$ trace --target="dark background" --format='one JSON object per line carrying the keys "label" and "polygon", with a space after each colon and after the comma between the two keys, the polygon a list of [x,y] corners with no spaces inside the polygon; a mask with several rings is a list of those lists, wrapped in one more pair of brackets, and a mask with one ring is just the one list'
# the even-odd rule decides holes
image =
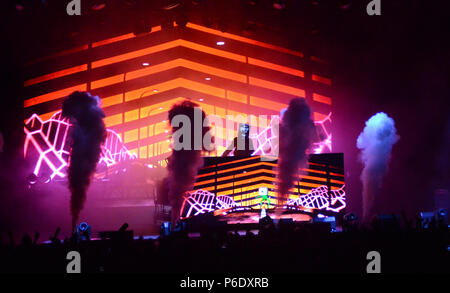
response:
{"label": "dark background", "polygon": [[[69,0],[36,0],[12,1],[2,1],[2,6],[3,93],[0,98],[2,111],[0,128],[5,141],[4,151],[0,155],[2,225],[9,225],[12,219],[19,220],[11,207],[20,208],[23,198],[23,124],[22,67],[27,61],[79,45],[151,26],[163,24],[171,19],[182,22],[184,17],[193,22],[294,49],[307,50],[329,61],[333,87],[333,151],[345,153],[348,211],[361,212],[361,184],[359,177],[363,166],[358,160],[356,139],[364,126],[364,122],[377,112],[384,111],[395,120],[400,139],[393,149],[391,164],[376,202],[376,211],[385,213],[400,212],[403,208],[411,216],[422,210],[433,210],[433,191],[438,188],[449,189],[450,112],[449,69],[450,52],[448,44],[449,13],[448,1],[382,0],[382,16],[368,16],[365,9],[370,0],[350,1],[289,0],[284,2],[285,9],[273,9],[273,0],[237,1],[182,1],[177,9],[165,10],[173,1],[114,0],[108,1],[82,0],[82,16],[67,16],[64,9]],[[106,7],[98,11],[92,9],[93,4],[106,3]]]}

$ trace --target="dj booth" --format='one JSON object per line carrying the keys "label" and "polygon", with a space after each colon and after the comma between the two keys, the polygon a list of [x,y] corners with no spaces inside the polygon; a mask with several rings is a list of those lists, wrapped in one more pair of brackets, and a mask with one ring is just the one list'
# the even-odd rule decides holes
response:
{"label": "dj booth", "polygon": [[[275,207],[279,206],[276,189],[277,171],[277,159],[272,157],[253,156],[249,157],[204,157],[204,166],[198,173],[193,191],[188,193],[184,201],[181,211],[181,219],[187,219],[204,214],[211,214],[222,217],[226,217],[237,222],[248,221],[257,221],[261,213],[271,213]],[[343,153],[338,153],[310,155],[307,167],[299,171],[292,187],[289,191],[287,203],[281,208],[291,213],[307,215],[335,215],[343,213],[346,208]],[[299,220],[306,218],[298,215]],[[242,217],[245,213],[249,217]]]}

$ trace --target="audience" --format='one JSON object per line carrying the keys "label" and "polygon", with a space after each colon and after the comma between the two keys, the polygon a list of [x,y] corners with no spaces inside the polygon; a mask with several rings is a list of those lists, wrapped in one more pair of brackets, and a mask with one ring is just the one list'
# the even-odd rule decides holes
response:
{"label": "audience", "polygon": [[375,250],[381,254],[382,272],[449,272],[449,233],[447,225],[442,221],[431,220],[425,227],[420,217],[414,223],[402,215],[402,221],[383,223],[381,219],[375,219],[370,227],[358,226],[354,223],[343,225],[343,232],[331,233],[321,225],[303,223],[299,224],[286,224],[279,228],[269,217],[261,220],[258,232],[245,229],[240,233],[228,231],[223,227],[202,228],[198,237],[190,237],[185,227],[166,236],[162,235],[158,240],[139,238],[134,240],[124,237],[114,237],[97,241],[87,240],[81,241],[77,235],[63,241],[57,239],[59,228],[49,243],[37,244],[39,233],[33,238],[26,233],[20,244],[15,244],[10,232],[10,243],[0,246],[0,272],[65,272],[67,263],[66,256],[69,251],[76,250],[81,254],[82,272],[270,272],[346,272],[365,273],[367,263],[366,256],[369,251]]}

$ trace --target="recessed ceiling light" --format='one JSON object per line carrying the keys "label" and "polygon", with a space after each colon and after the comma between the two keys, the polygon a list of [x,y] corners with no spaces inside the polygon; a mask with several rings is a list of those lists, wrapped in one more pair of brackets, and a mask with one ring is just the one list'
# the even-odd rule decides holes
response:
{"label": "recessed ceiling light", "polygon": [[163,108],[164,107],[159,107],[159,110],[162,110]]}
{"label": "recessed ceiling light", "polygon": [[144,62],[143,61],[142,66],[148,66],[151,65],[147,62]]}
{"label": "recessed ceiling light", "polygon": [[159,91],[156,89],[154,89],[153,92],[157,93]]}
{"label": "recessed ceiling light", "polygon": [[203,101],[205,99],[201,98],[200,97],[199,101]]}
{"label": "recessed ceiling light", "polygon": [[206,78],[204,79],[208,81],[212,79],[210,77],[206,77]]}
{"label": "recessed ceiling light", "polygon": [[223,41],[219,41],[215,43],[219,46],[222,46],[226,43]]}

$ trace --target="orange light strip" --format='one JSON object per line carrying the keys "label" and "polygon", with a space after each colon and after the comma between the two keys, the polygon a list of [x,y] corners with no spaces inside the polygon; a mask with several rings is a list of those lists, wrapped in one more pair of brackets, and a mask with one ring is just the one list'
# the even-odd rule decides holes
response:
{"label": "orange light strip", "polygon": [[303,57],[303,53],[291,50],[281,47],[262,42],[258,41],[248,38],[228,33],[224,33],[218,30],[213,29],[198,25],[191,23],[187,23],[186,27],[201,31],[212,34],[222,37],[235,40],[262,47],[289,54],[300,57]]}
{"label": "orange light strip", "polygon": [[312,165],[314,165],[323,167],[327,167],[326,166],[325,164],[314,163],[310,162],[307,164]]}
{"label": "orange light strip", "polygon": [[[155,115],[159,113],[165,112],[174,104],[180,101],[186,99],[182,97],[178,97],[164,102],[155,104],[141,108],[141,118],[144,118],[150,115]],[[105,118],[105,124],[109,127],[139,119],[139,114],[138,108],[133,110],[121,113],[115,115],[111,115]],[[102,99],[102,107],[104,108],[110,105],[122,103],[123,101],[123,97],[122,93],[117,95],[113,96]],[[224,128],[214,127],[217,128],[214,133],[216,137],[224,139],[224,142],[228,145],[227,137],[223,135]],[[145,93],[144,89],[137,90],[140,94]],[[309,171],[322,173],[323,172],[308,169],[304,171]],[[166,87],[170,88],[174,85],[166,85]],[[204,106],[204,103],[200,103],[200,106]],[[153,94],[153,91],[150,91],[149,94]],[[50,112],[49,115],[53,114],[55,112]],[[160,106],[164,109],[159,110]],[[148,88],[153,89],[153,86]],[[129,131],[136,131],[133,129]],[[175,87],[177,84],[175,81]],[[125,116],[125,122],[123,119]]]}
{"label": "orange light strip", "polygon": [[330,175],[335,176],[344,177],[344,174],[341,174],[330,172]]}
{"label": "orange light strip", "polygon": [[228,79],[234,80],[239,82],[246,83],[246,75],[240,74],[210,66],[205,65],[187,60],[185,59],[179,58],[174,60],[154,65],[150,67],[129,72],[126,75],[126,80],[129,80],[156,73],[171,69],[178,67],[182,67],[221,77]]}
{"label": "orange light strip", "polygon": [[126,79],[127,81],[138,78],[157,73],[161,72],[175,68],[178,66],[180,66],[178,61],[177,63],[177,61],[179,59],[173,60],[166,62],[162,63],[153,65],[148,67],[132,71],[126,73]]}
{"label": "orange light strip", "polygon": [[204,84],[204,83],[197,82],[182,78],[179,78],[181,85],[179,86],[183,87],[197,91],[201,92],[218,97],[225,99],[225,89],[220,88]]}
{"label": "orange light strip", "polygon": [[[220,182],[224,181],[243,177],[255,174],[268,173],[276,175],[278,173],[273,170],[260,169],[252,171],[249,171],[245,173],[241,173],[233,175],[230,175],[218,178],[217,181]],[[321,181],[326,183],[327,179],[322,177],[316,176],[302,175],[298,175],[303,179],[307,179]],[[207,184],[203,181],[199,181],[198,184]],[[307,169],[313,172],[317,172],[323,173],[322,172],[319,171]],[[208,173],[209,176],[216,174],[213,171],[212,173]],[[197,178],[203,177],[207,175],[203,175],[201,176],[197,176]],[[331,182],[334,183],[341,183],[341,181],[337,182],[335,179],[336,182]],[[276,180],[275,178],[271,178],[271,180]],[[237,180],[239,181],[235,181],[236,183],[241,181]],[[326,172],[323,172],[324,173],[322,174],[326,174]]]}
{"label": "orange light strip", "polygon": [[[246,194],[241,194],[244,196],[243,200],[247,199],[248,200],[255,199],[258,194],[258,187],[267,187],[271,189],[275,189],[278,187],[274,184],[258,183],[247,186],[243,187],[239,186],[235,186],[235,188],[230,190],[220,191],[216,195],[232,195],[235,201],[241,201],[241,195],[237,194],[247,192]],[[290,194],[290,198],[298,198],[299,196],[297,193],[299,189],[301,194],[306,194],[310,192],[313,187],[312,184],[302,184],[300,188],[296,187],[289,189]],[[272,196],[277,197],[277,193],[269,190],[269,195]],[[215,190],[214,186],[210,186],[212,187],[203,188],[201,189],[210,190]],[[332,186],[331,190],[336,190],[340,188]],[[309,188],[311,189],[301,188],[305,186],[311,187]]]}
{"label": "orange light strip", "polygon": [[249,175],[265,173],[276,174],[275,171],[271,170],[261,169],[257,169],[259,170],[249,171],[245,173],[241,173],[233,175],[223,176],[218,178],[217,181],[220,182],[229,180],[233,179],[234,181],[236,178],[240,178],[245,176],[249,176]]}
{"label": "orange light strip", "polygon": [[[110,96],[103,98],[101,98],[101,107],[104,108],[114,105],[123,103],[123,94],[117,94],[119,95]],[[46,113],[39,115],[41,118],[44,117],[50,118],[55,112],[60,111],[60,110],[61,109],[57,110]],[[47,119],[42,119],[45,120]]]}
{"label": "orange light strip", "polygon": [[[199,174],[195,177],[199,178],[209,176],[211,176],[215,174],[215,172],[209,172],[211,173]],[[207,166],[210,167],[215,167],[213,166]]]}
{"label": "orange light strip", "polygon": [[176,88],[180,86],[180,82],[179,79],[174,79],[169,81],[157,84],[134,90],[126,92],[125,95],[125,102],[138,99],[140,98],[147,97],[154,94],[170,90]]}
{"label": "orange light strip", "polygon": [[313,97],[312,97],[314,101],[315,101],[329,105],[331,105],[331,98],[329,97],[324,96],[319,94],[313,93]]}
{"label": "orange light strip", "polygon": [[104,108],[108,107],[109,106],[123,103],[123,94],[119,94],[117,95],[111,96],[104,98],[101,99],[101,107]]}
{"label": "orange light strip", "polygon": [[[178,97],[159,103],[153,104],[150,106],[140,108],[141,115],[140,116],[141,119],[146,117],[155,115],[166,112],[169,110],[172,105],[184,100],[186,98]],[[112,126],[126,122],[134,121],[139,119],[139,108],[124,112],[113,115],[110,115],[105,118],[105,123],[107,127]],[[123,95],[117,95],[117,99],[119,100],[119,96]],[[111,98],[116,98],[116,96],[112,96]],[[122,117],[123,115],[125,120],[124,122]],[[148,136],[153,136],[152,134]],[[131,131],[136,129],[132,129]]]}
{"label": "orange light strip", "polygon": [[325,60],[314,56],[311,56],[310,58],[312,61],[324,64],[328,64],[329,63]]}
{"label": "orange light strip", "polygon": [[135,51],[99,60],[92,62],[92,68],[97,68],[108,65],[139,57],[157,52],[169,49],[174,47],[179,46],[179,40],[174,40],[176,41],[172,41],[158,45]]}
{"label": "orange light strip", "polygon": [[[319,184],[306,182],[302,182],[301,181],[300,186],[304,186],[302,187],[306,186],[314,188],[322,186],[324,184]],[[296,189],[296,187],[295,187],[291,189]]]}
{"label": "orange light strip", "polygon": [[239,178],[255,174],[261,173],[265,173],[276,174],[276,172],[272,170],[262,169],[258,169],[260,170],[249,171],[251,172],[247,171],[246,173],[242,173],[234,175],[232,175],[229,177],[233,176],[233,179],[238,178]]}
{"label": "orange light strip", "polygon": [[[173,80],[134,90],[125,93],[125,102],[137,99],[144,93],[143,98],[154,94],[159,93],[180,87],[186,88],[191,90],[203,92],[203,93],[221,98],[225,98],[225,90],[215,87],[192,81],[182,78],[178,78]],[[28,107],[48,101],[64,97],[71,93],[71,90],[87,90],[85,85],[81,87],[78,86],[63,90],[32,98],[25,101],[24,106]],[[288,105],[261,98],[250,96],[250,104],[256,106],[278,111],[286,107]],[[102,99],[102,107],[104,108],[124,102],[121,94],[103,98]],[[106,84],[110,84],[121,79],[123,75],[119,75],[91,82],[91,88],[93,89]],[[227,91],[228,97],[231,100],[246,104],[248,102],[245,94]],[[320,120],[326,117],[326,115],[320,113],[314,112],[314,120]],[[217,111],[216,115],[222,116]],[[196,102],[200,104],[207,104],[198,102]],[[234,111],[229,110],[230,113]]]}
{"label": "orange light strip", "polygon": [[326,78],[315,74],[312,74],[312,80],[315,81],[329,85],[331,85],[331,79]]}
{"label": "orange light strip", "polygon": [[302,175],[300,175],[300,178],[303,179],[307,179],[319,181],[326,182],[327,180],[326,178],[314,176]]}
{"label": "orange light strip", "polygon": [[179,40],[181,45],[179,46],[182,46],[195,50],[202,52],[204,52],[218,56],[237,61],[244,63],[246,63],[246,56],[229,52],[222,50],[217,49],[202,45],[192,42],[184,40]]}
{"label": "orange light strip", "polygon": [[118,83],[123,82],[124,78],[124,74],[118,74],[120,75],[116,75],[101,79],[97,80],[91,82],[91,89],[95,89]]}
{"label": "orange light strip", "polygon": [[[260,180],[266,180],[274,182],[277,179],[266,175],[261,174],[260,176],[254,177],[250,179],[246,179],[236,180],[231,183],[221,184],[217,185],[217,189],[228,187],[233,185],[237,187],[237,186],[245,184],[250,182],[254,182]],[[302,175],[302,179],[307,179],[325,182],[328,180],[326,178],[309,176],[303,177]],[[304,182],[300,182],[300,186],[318,187],[322,184]],[[212,179],[198,182],[194,185],[197,186],[216,182]],[[299,184],[297,180],[291,190],[295,190]],[[262,170],[257,170],[257,172],[253,172],[253,174],[263,173]],[[240,177],[248,175],[253,175],[245,173],[244,175],[239,174],[235,175],[242,175],[238,177]],[[227,181],[219,178],[218,182]],[[234,178],[231,179],[237,179],[233,177],[234,176],[226,176]],[[340,182],[332,182],[334,183],[338,183],[345,184]]]}
{"label": "orange light strip", "polygon": [[186,99],[181,97],[175,98],[162,102],[163,103],[152,104],[151,106],[141,107],[140,110],[140,115],[139,114],[139,108],[133,109],[134,110],[124,112],[125,118],[125,122],[131,122],[129,121],[139,120],[139,116],[141,119],[147,117],[157,115],[161,113],[168,112],[168,111],[172,106],[173,105]]}
{"label": "orange light strip", "polygon": [[[278,187],[274,184],[259,183],[244,187],[237,187],[233,189],[224,191],[219,191],[216,195],[232,195],[235,201],[241,201],[241,195],[235,195],[236,193],[240,193],[252,190],[251,192],[242,195],[245,197],[242,199],[247,199],[246,203],[250,199],[254,199],[258,195],[257,191],[259,187],[267,187],[271,189],[275,189]],[[296,194],[298,191],[298,187],[294,187],[289,190],[290,194],[290,198],[296,198],[300,197]],[[312,189],[300,188],[300,193],[305,194],[309,193]],[[277,196],[276,192],[269,191],[269,196]],[[214,190],[214,186],[204,189],[207,190]],[[340,189],[332,186],[332,190],[335,189]],[[303,188],[303,182],[302,185]]]}
{"label": "orange light strip", "polygon": [[249,84],[254,85],[266,88],[277,91],[282,92],[296,96],[303,97],[305,97],[305,91],[302,89],[300,89],[288,86],[273,82],[253,77],[249,77]]}
{"label": "orange light strip", "polygon": [[[136,36],[132,33],[128,33],[120,36],[115,37],[100,41],[92,43],[92,46],[93,48],[108,44],[124,40],[133,38]],[[153,32],[153,29],[152,30]]]}
{"label": "orange light strip", "polygon": [[145,97],[173,89],[181,87],[221,98],[225,98],[225,90],[223,89],[197,82],[188,80],[183,78],[176,78],[176,79],[142,88],[126,92],[125,95],[125,100],[126,102],[144,97]]}
{"label": "orange light strip", "polygon": [[96,68],[136,58],[158,52],[166,50],[180,46],[186,47],[191,49],[212,54],[218,56],[238,61],[245,63],[247,58],[244,56],[228,52],[197,44],[189,41],[179,39],[176,40],[135,51],[99,60],[92,62],[92,68]]}
{"label": "orange light strip", "polygon": [[[218,185],[216,189],[223,189],[229,187],[233,187],[241,189],[248,190],[255,186],[260,187],[262,183],[254,183],[262,180],[273,181],[273,178],[271,177],[266,176],[262,175],[263,176],[259,176],[248,179],[232,182]],[[245,184],[250,184],[248,183],[253,183],[253,185],[247,186],[241,186]]]}
{"label": "orange light strip", "polygon": [[178,59],[175,61],[179,62],[180,66],[188,68],[205,73],[210,74],[228,79],[237,81],[242,83],[246,83],[247,81],[247,77],[246,75],[233,72],[225,70],[210,66],[205,65],[187,60],[183,59]]}
{"label": "orange light strip", "polygon": [[274,178],[262,175],[263,176],[260,176],[254,177],[250,179],[246,179],[224,184],[217,185],[217,189],[221,189],[234,186],[236,188],[234,189],[239,188],[252,189],[252,187],[257,186],[257,187],[261,186],[262,183],[256,183],[252,185],[244,187],[239,187],[239,185],[242,185],[258,181],[263,180],[272,181],[275,179]]}
{"label": "orange light strip", "polygon": [[[129,39],[136,37],[133,33],[130,33],[111,38],[97,42],[91,44],[93,48],[112,43],[117,42],[124,40]],[[146,35],[148,35],[155,32],[161,31],[161,26],[154,26],[156,27],[152,27],[150,32],[145,34]]]}
{"label": "orange light strip", "polygon": [[84,45],[79,47],[78,47],[67,50],[54,54],[44,57],[31,61],[25,64],[25,66],[27,66],[40,62],[56,57],[62,56],[78,52],[83,51],[88,49],[89,47],[88,45]]}
{"label": "orange light strip", "polygon": [[300,171],[309,172],[317,173],[322,174],[327,174],[325,173],[327,172],[313,169],[299,169]]}
{"label": "orange light strip", "polygon": [[259,107],[267,108],[272,110],[279,111],[283,109],[288,107],[288,105],[286,104],[275,102],[267,99],[251,96],[250,97],[250,105],[256,106]]}
{"label": "orange light strip", "polygon": [[[126,74],[126,80],[128,80],[171,69],[179,66],[188,68],[206,73],[211,73],[218,76],[244,83],[246,80],[246,76],[228,71],[215,68],[186,60],[180,58],[175,60],[156,65],[149,68],[140,69]],[[160,91],[159,87],[163,87],[163,84],[167,84],[173,81],[177,81],[179,86],[213,95],[221,98],[225,98],[225,90],[220,88],[211,86],[206,84],[192,81],[183,78],[179,78],[168,82],[155,85],[152,87]],[[293,95],[304,97],[305,94],[303,89],[299,89],[272,82],[259,79],[253,77],[249,77],[251,84]],[[115,82],[122,82],[121,78],[122,74],[108,78],[99,80],[92,82],[91,87],[96,88],[101,85],[110,85]],[[254,105],[267,108],[268,106],[266,102],[270,103],[271,107],[275,105],[280,109],[287,107],[287,105],[256,97],[253,97]],[[228,91],[230,94],[230,99],[244,103],[247,103],[245,94]],[[138,98],[142,90],[138,89],[127,93],[126,101],[132,100]],[[176,86],[168,88],[173,90]],[[265,103],[260,103],[263,99]],[[134,95],[139,92],[138,96]]]}
{"label": "orange light strip", "polygon": [[44,75],[25,81],[24,84],[25,87],[35,84],[65,76],[75,73],[81,72],[87,70],[87,64],[83,64],[83,65],[76,66],[62,70],[48,74]]}
{"label": "orange light strip", "polygon": [[[92,62],[92,68],[96,68],[135,58],[180,46],[186,47],[197,51],[204,52],[229,59],[244,63],[248,62],[245,56],[236,54],[213,48],[201,45],[185,40],[180,39],[158,45],[135,51]],[[304,77],[304,72],[302,71],[279,65],[252,58],[249,58],[249,63],[258,66],[275,70],[297,76]],[[204,65],[186,60],[182,59],[185,65],[179,65],[190,68],[194,63],[197,70],[204,72],[209,68],[213,69],[220,76],[226,74],[228,78],[244,82],[243,75]]]}
{"label": "orange light strip", "polygon": [[70,94],[75,91],[86,91],[87,87],[87,83],[83,83],[85,84],[82,84],[67,88],[49,93],[25,100],[24,102],[24,106],[25,108],[42,103],[58,99],[66,96]]}
{"label": "orange light strip", "polygon": [[120,114],[112,115],[108,116],[104,118],[105,125],[106,127],[110,127],[115,125],[122,124],[123,122],[123,113],[118,113]]}
{"label": "orange light strip", "polygon": [[[96,68],[134,58],[155,52],[164,50],[178,46],[184,46],[228,58],[240,61],[245,63],[245,56],[238,55],[203,46],[183,40],[178,40],[132,52],[92,62],[92,68]],[[130,80],[136,78],[180,66],[193,69],[202,72],[245,83],[247,79],[245,75],[232,72],[194,62],[179,58],[175,60],[156,65],[151,67],[130,72],[126,74],[126,80]],[[43,76],[24,82],[28,85],[70,74],[84,70],[87,70],[87,64],[78,66]],[[254,65],[270,68],[292,74],[301,76],[303,72],[286,67],[262,61],[257,61],[257,59],[252,59]],[[120,74],[91,82],[91,88],[94,89],[114,84],[123,81],[123,75]],[[276,83],[271,83],[256,78],[252,78],[254,83],[255,82],[262,86],[271,88],[273,84],[280,85]],[[292,92],[292,87],[282,85],[278,87],[281,91]]]}
{"label": "orange light strip", "polygon": [[196,186],[207,184],[216,182],[215,181],[215,179],[209,179],[211,180],[200,181],[202,182],[197,182],[193,185]]}
{"label": "orange light strip", "polygon": [[272,63],[257,59],[249,57],[248,59],[248,63],[254,65],[261,67],[267,68],[272,70],[276,70],[282,72],[292,75],[304,78],[304,73],[303,71],[284,66]]}
{"label": "orange light strip", "polygon": [[346,183],[343,181],[331,179],[330,182],[333,183],[342,184],[342,185]]}
{"label": "orange light strip", "polygon": [[229,100],[238,102],[247,104],[247,95],[245,94],[238,93],[233,91],[227,90],[226,93],[227,99]]}
{"label": "orange light strip", "polygon": [[219,169],[218,174],[221,174],[229,172],[236,171],[248,168],[260,166],[268,166],[273,167],[276,165],[266,162],[259,162],[257,163],[256,163],[248,165],[237,167],[225,170],[220,170]]}
{"label": "orange light strip", "polygon": [[[144,118],[150,115],[155,115],[167,111],[172,105],[188,98],[182,97],[171,99],[164,102],[160,103],[153,104],[149,106],[141,107],[141,118]],[[121,94],[108,97],[102,99],[102,108],[105,108],[109,106],[118,104],[123,103],[123,95]],[[125,118],[125,122],[139,119],[138,118],[138,108],[132,110],[124,112]],[[122,121],[120,117],[114,114],[114,118],[108,118],[108,126],[116,125],[122,123]],[[223,135],[225,128],[215,126],[216,132],[214,132],[216,137],[226,139],[226,136]],[[140,94],[148,92],[145,96],[149,95],[154,94],[153,90],[154,86],[143,89],[139,89],[135,96],[140,93]],[[205,106],[208,106],[214,108],[214,106],[210,106],[205,103],[197,102],[201,108],[207,112]],[[166,83],[165,85],[166,89],[174,86],[178,86],[178,84],[172,85]],[[218,115],[217,110],[214,114],[214,109],[210,114]],[[159,88],[158,92],[162,92],[161,87],[157,87]],[[259,126],[252,123],[251,124],[252,126],[257,127]],[[225,119],[224,126],[226,123],[226,118],[220,116]],[[160,111],[159,108],[163,108]],[[127,98],[130,99],[129,95]]]}
{"label": "orange light strip", "polygon": [[222,166],[232,164],[243,162],[257,158],[261,158],[260,156],[257,156],[253,157],[245,158],[237,160],[236,160],[229,162],[222,163],[218,164],[218,166]]}

